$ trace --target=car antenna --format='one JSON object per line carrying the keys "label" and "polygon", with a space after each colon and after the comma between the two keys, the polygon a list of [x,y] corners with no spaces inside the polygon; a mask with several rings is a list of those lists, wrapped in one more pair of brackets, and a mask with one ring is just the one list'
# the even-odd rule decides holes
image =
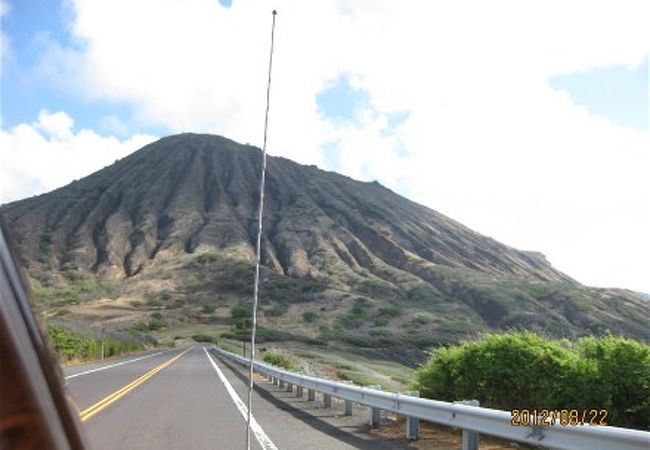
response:
{"label": "car antenna", "polygon": [[272,14],[271,41],[268,70],[268,78],[266,94],[266,104],[262,153],[262,162],[259,199],[258,222],[256,249],[256,261],[254,287],[254,294],[252,310],[252,322],[250,340],[250,346],[249,373],[247,425],[246,449],[250,450],[251,438],[252,406],[252,397],[254,384],[253,375],[253,371],[255,352],[255,344],[259,286],[260,278],[261,250],[265,181],[266,169],[266,155],[269,111],[272,67],[274,46],[274,35],[277,11],[273,9]]}

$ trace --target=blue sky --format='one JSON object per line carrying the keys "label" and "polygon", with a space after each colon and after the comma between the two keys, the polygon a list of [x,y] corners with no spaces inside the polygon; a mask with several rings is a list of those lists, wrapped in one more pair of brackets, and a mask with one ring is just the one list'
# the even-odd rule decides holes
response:
{"label": "blue sky", "polygon": [[368,93],[361,89],[355,88],[350,84],[349,77],[344,75],[337,78],[336,82],[319,93],[316,97],[319,109],[329,120],[340,122],[352,122],[357,120],[357,114],[360,109],[367,107],[370,99]]}
{"label": "blue sky", "polygon": [[592,113],[603,117],[619,125],[642,131],[647,131],[650,125],[648,114],[650,110],[648,89],[650,74],[647,58],[644,63],[636,67],[617,66],[593,69],[589,71],[551,77],[548,84],[553,88],[568,91],[574,103],[585,107]]}
{"label": "blue sky", "polygon": [[[10,128],[20,123],[28,123],[34,120],[40,109],[47,109],[51,111],[64,110],[75,118],[75,129],[88,128],[100,131],[127,135],[136,132],[163,134],[171,132],[165,125],[140,122],[126,130],[111,129],[105,122],[105,116],[115,116],[125,123],[133,123],[132,111],[129,105],[123,102],[91,101],[73,92],[67,92],[59,86],[48,84],[34,72],[47,46],[44,41],[58,43],[65,47],[77,47],[83,44],[72,39],[70,30],[73,12],[68,2],[51,0],[23,0],[9,2],[10,13],[3,17],[2,27],[9,39],[13,55],[12,61],[4,61],[2,80],[2,105],[3,127]],[[639,130],[647,130],[649,125],[648,64],[647,58],[645,63],[636,67],[616,66],[595,68],[591,70],[553,76],[548,79],[549,86],[569,93],[574,103],[585,107],[592,113],[619,125]],[[361,109],[369,107],[370,97],[363,89],[352,87],[347,75],[341,75],[315,96],[319,110],[329,121],[340,123],[354,122]],[[389,129],[404,121],[407,112],[399,112],[389,115]],[[218,0],[223,7],[230,7],[233,0]]]}
{"label": "blue sky", "polygon": [[[111,126],[108,117],[117,117],[122,123],[133,123],[133,114],[131,106],[122,102],[112,102],[97,100],[89,100],[78,92],[71,91],[54,82],[49,82],[39,70],[39,64],[48,50],[48,45],[54,43],[63,47],[78,48],[84,44],[73,39],[70,28],[72,24],[73,14],[69,1],[47,0],[22,0],[9,2],[9,11],[2,21],[2,29],[8,38],[11,49],[11,59],[7,62],[3,57],[2,84],[2,128],[11,128],[19,124],[33,122],[42,108],[51,111],[65,111],[74,118],[73,130],[92,129],[104,134],[113,134],[123,138],[136,132],[163,135],[171,132],[165,125],[140,122],[123,129]],[[220,0],[221,5],[230,6],[231,2],[224,0]]]}
{"label": "blue sky", "polygon": [[80,117],[87,117],[87,107],[79,101],[36,78],[33,72],[43,54],[44,39],[48,38],[60,42],[69,42],[68,35],[65,25],[65,14],[62,3],[56,1],[40,0],[26,0],[9,2],[9,11],[2,19],[2,29],[8,37],[12,52],[10,61],[3,59],[2,88],[3,127],[11,127],[20,123],[28,123],[34,120],[39,110],[43,108],[54,110],[64,108],[78,110]]}
{"label": "blue sky", "polygon": [[[462,2],[353,2],[276,0],[279,13],[269,147],[269,152],[367,181],[373,180],[516,248],[543,251],[554,265],[588,284],[627,286],[650,292],[647,275],[640,267],[650,251],[647,172],[650,162],[648,28],[643,2],[540,2],[528,8],[472,2],[472,16]],[[183,131],[211,132],[260,146],[270,19],[268,0],[129,0],[0,0],[6,7],[2,15],[1,130],[0,203],[52,189],[113,162],[157,137]],[[623,241],[603,240],[602,236],[620,236]],[[598,258],[589,255],[596,246],[602,250]]]}

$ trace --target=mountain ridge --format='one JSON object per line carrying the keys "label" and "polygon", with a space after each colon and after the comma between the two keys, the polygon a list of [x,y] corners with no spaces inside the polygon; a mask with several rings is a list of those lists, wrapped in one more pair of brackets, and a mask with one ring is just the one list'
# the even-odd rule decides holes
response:
{"label": "mountain ridge", "polygon": [[[642,322],[648,317],[642,298],[628,291],[587,288],[551,266],[541,253],[517,250],[474,231],[440,213],[402,197],[376,182],[362,182],[311,166],[303,166],[285,158],[268,157],[263,255],[265,281],[282,287],[301,280],[303,292],[287,290],[293,298],[268,298],[268,307],[282,303],[290,313],[326,304],[319,330],[268,317],[271,325],[329,340],[369,335],[378,328],[413,338],[414,330],[430,336],[458,337],[487,329],[528,328],[566,337],[610,331],[646,339],[650,337]],[[78,273],[130,287],[171,278],[170,295],[192,304],[220,295],[228,305],[247,300],[249,289],[242,284],[236,289],[202,272],[205,267],[184,260],[206,255],[215,272],[246,281],[254,258],[261,150],[218,136],[188,133],[163,138],[95,173],[49,193],[1,206],[0,211],[14,231],[28,272],[41,284],[64,284],[63,278],[46,281],[48,274]],[[393,305],[406,311],[398,318],[380,321],[381,310]],[[204,284],[191,295],[181,288],[187,280],[199,277]],[[363,313],[351,303],[354,296],[368,300]],[[356,311],[359,319],[350,325],[343,316]],[[423,348],[436,340],[432,338],[415,344]],[[242,263],[241,272],[227,272]],[[164,267],[168,263],[177,268],[175,273]],[[321,286],[312,292],[306,283]]]}
{"label": "mountain ridge", "polygon": [[[522,267],[521,274],[531,275],[535,274],[542,279],[551,280],[569,279],[566,275],[562,274],[551,267],[540,253],[534,252],[521,251],[505,245],[491,238],[483,236],[473,231],[437,212],[402,197],[375,181],[367,183],[355,181],[348,177],[332,172],[323,171],[313,166],[304,166],[303,169],[307,171],[317,172],[321,177],[334,178],[334,180],[328,179],[326,181],[338,183],[344,182],[359,183],[360,186],[370,186],[372,190],[376,188],[393,197],[391,200],[397,199],[402,202],[407,202],[426,218],[433,216],[443,222],[443,224],[449,228],[455,228],[472,238],[477,238],[483,240],[487,243],[495,245],[500,252],[506,253],[509,251],[513,252],[510,257],[515,255],[521,258],[523,261],[518,261]],[[2,208],[9,209],[20,209],[20,205],[24,204],[29,210],[33,210],[35,206],[39,208],[40,199],[47,201],[55,195],[70,195],[69,191],[73,190],[76,184],[80,185],[83,192],[85,186],[90,180],[94,181],[96,176],[108,177],[116,175],[112,173],[103,174],[104,171],[114,172],[119,170],[122,164],[130,163],[132,158],[136,164],[141,163],[135,157],[141,158],[145,153],[151,149],[157,150],[161,144],[166,143],[170,140],[191,136],[195,138],[205,139],[207,137],[211,139],[211,135],[197,135],[188,133],[161,139],[154,144],[144,147],[141,153],[127,157],[117,162],[113,165],[103,169],[89,177],[74,182],[50,193],[6,205]],[[269,157],[267,186],[269,201],[270,205],[266,209],[273,209],[278,205],[273,205],[273,192],[277,187],[278,183],[282,183],[279,179],[283,172],[291,178],[290,174],[286,174],[287,171],[292,171],[295,177],[295,170],[299,165],[285,158]],[[99,182],[99,188],[96,183],[92,188],[95,189],[103,189],[105,192],[105,197],[101,198],[98,208],[107,208],[107,213],[109,217],[119,212],[111,210],[111,205],[122,202],[124,193],[113,194],[110,185],[104,189]],[[212,212],[215,200],[214,196],[215,192],[208,187],[205,187],[203,192],[195,190],[196,197],[203,200],[203,206],[202,219],[206,219],[208,215]],[[258,156],[259,150],[252,147],[244,147],[235,151],[241,151],[245,148],[248,153],[246,162],[250,164],[246,169],[248,172],[249,180],[254,180],[259,167],[254,167],[255,162],[251,163]],[[247,213],[254,210],[256,202],[257,191],[249,187],[255,187],[254,183],[250,183],[243,199],[239,194],[235,200],[238,205],[243,200],[250,209]],[[90,268],[93,272],[105,262],[107,249],[106,246],[101,245],[101,236],[95,236],[93,239],[98,249],[97,261],[90,267],[86,264],[86,269]],[[167,198],[163,201],[159,208],[164,211],[172,204],[178,195],[174,190],[167,194]],[[437,259],[450,265],[458,265],[459,262],[439,254],[440,255],[429,255],[429,260]],[[192,239],[196,236],[188,236],[188,240],[185,244],[186,250],[191,253],[195,251],[198,246]],[[54,215],[48,215],[47,222],[56,226],[61,217]],[[180,169],[180,173],[187,173],[187,165],[197,163],[191,159],[184,161],[185,166]],[[165,223],[165,216],[161,216],[156,224],[158,229],[164,229]],[[548,272],[543,275],[534,271],[533,267],[538,268],[543,265],[549,265],[543,268]],[[206,179],[205,184],[208,185],[208,178],[212,177],[212,184],[218,184],[218,181],[209,173],[205,174]],[[465,259],[466,266],[469,268],[477,268],[475,262]],[[220,140],[228,145],[238,145],[234,142],[221,137],[216,137]],[[228,158],[232,158],[233,154],[222,151],[221,159]],[[199,152],[192,152],[192,158],[200,157],[205,158],[205,153],[198,155]],[[500,268],[507,271],[507,267],[503,261],[498,261]],[[182,151],[191,151],[196,149],[181,148],[181,149],[174,148],[175,152]],[[197,210],[201,209],[201,202],[192,201]],[[174,184],[183,182],[182,175],[174,180]],[[149,255],[150,258],[154,257],[159,248],[155,248],[153,252]],[[311,195],[307,195],[305,200],[313,202],[314,200]],[[483,269],[488,270],[499,270],[492,267],[484,266]],[[273,230],[274,223],[265,224]],[[301,182],[309,184],[309,179],[302,179]],[[273,221],[275,217],[267,217],[270,215],[265,213],[267,218]],[[271,255],[266,255],[273,260],[278,259]],[[202,229],[197,229],[196,233],[201,234]],[[106,220],[100,227],[108,225]],[[130,271],[126,269],[126,276],[130,275]],[[420,249],[421,252],[427,253],[425,249]],[[245,218],[250,221],[250,214]],[[215,194],[223,193],[223,189]],[[131,239],[130,241],[134,242],[138,239]],[[190,188],[195,188],[198,186],[190,186]],[[296,185],[291,187],[296,190]],[[373,214],[371,210],[366,212]],[[205,243],[205,240],[198,242]],[[57,212],[61,215],[61,210]],[[438,232],[434,228],[433,232]],[[196,169],[201,170],[198,166]],[[49,219],[53,217],[53,221]],[[252,239],[248,240],[252,243]],[[84,224],[79,224],[77,227]]]}

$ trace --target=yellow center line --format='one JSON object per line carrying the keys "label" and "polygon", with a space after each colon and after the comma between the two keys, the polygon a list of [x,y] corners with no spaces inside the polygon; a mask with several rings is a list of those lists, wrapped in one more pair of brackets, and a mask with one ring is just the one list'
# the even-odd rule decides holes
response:
{"label": "yellow center line", "polygon": [[79,414],[81,421],[84,422],[108,406],[121,398],[159,372],[172,364],[187,352],[193,348],[192,346],[181,353],[149,371],[125,386],[107,396],[93,405],[82,411]]}

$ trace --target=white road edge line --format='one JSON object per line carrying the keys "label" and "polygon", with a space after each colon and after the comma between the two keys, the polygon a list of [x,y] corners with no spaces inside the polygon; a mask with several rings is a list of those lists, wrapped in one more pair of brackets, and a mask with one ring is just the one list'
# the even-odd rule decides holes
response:
{"label": "white road edge line", "polygon": [[116,363],[108,365],[78,373],[73,374],[65,377],[65,381],[71,379],[81,376],[108,369],[126,364],[149,358],[166,352],[162,351],[155,353]]}
{"label": "white road edge line", "polygon": [[[208,352],[204,346],[203,349],[205,353],[226,389],[245,420],[247,420],[248,411],[247,407],[238,395],[221,370]],[[254,417],[251,414],[251,428],[258,442],[264,450],[279,450],[266,434]]]}

